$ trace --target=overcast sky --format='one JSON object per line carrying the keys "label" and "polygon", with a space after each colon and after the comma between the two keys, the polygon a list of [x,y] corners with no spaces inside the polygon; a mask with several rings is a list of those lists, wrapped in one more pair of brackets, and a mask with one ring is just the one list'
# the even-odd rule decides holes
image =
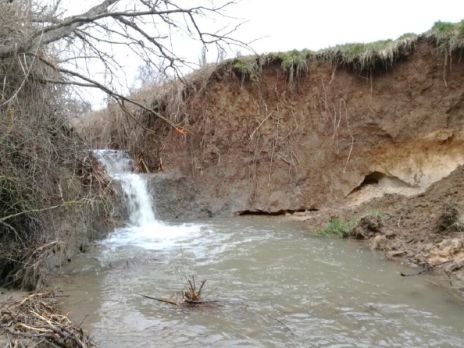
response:
{"label": "overcast sky", "polygon": [[[253,49],[259,53],[306,48],[316,50],[348,42],[367,42],[384,39],[394,39],[407,32],[421,33],[429,29],[438,20],[456,22],[464,18],[464,0],[393,0],[387,1],[357,0],[241,0],[239,4],[229,8],[228,15],[247,21],[234,36],[243,41],[259,39],[252,44]],[[118,52],[120,62],[125,68],[127,84],[131,86],[139,63],[128,52]],[[179,54],[197,63],[201,50],[201,45],[187,42],[178,50]],[[97,0],[69,0],[68,9],[73,12],[81,11]],[[100,99],[93,92],[92,97],[94,106],[102,106]],[[224,19],[211,25],[222,26],[228,19]],[[187,0],[179,0],[188,4]]]}
{"label": "overcast sky", "polygon": [[253,45],[258,52],[281,51],[306,48],[315,50],[347,42],[366,42],[389,38],[394,39],[407,32],[421,33],[429,29],[436,20],[457,22],[464,18],[464,0],[392,0],[386,1],[364,0],[244,0],[232,11],[238,16],[249,19],[249,23],[239,33],[241,38],[267,36]]}

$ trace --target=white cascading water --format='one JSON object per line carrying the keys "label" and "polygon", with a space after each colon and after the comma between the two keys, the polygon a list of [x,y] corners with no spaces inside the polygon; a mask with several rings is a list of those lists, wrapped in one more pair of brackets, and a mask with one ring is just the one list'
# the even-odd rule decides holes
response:
{"label": "white cascading water", "polygon": [[139,174],[134,172],[133,161],[126,152],[113,150],[97,150],[95,153],[98,159],[104,166],[108,175],[114,180],[119,181],[125,195],[125,202],[128,208],[130,224],[134,226],[144,226],[156,223],[151,198],[148,192],[146,179]]}
{"label": "white cascading water", "polygon": [[97,159],[104,167],[110,178],[120,183],[122,189],[124,194],[124,199],[129,215],[129,220],[124,228],[117,229],[110,237],[107,242],[115,246],[132,245],[136,245],[148,249],[157,249],[172,245],[196,234],[200,229],[199,225],[186,224],[174,226],[165,224],[155,219],[152,199],[149,193],[147,179],[146,175],[134,172],[134,168],[133,161],[126,151],[108,150],[95,150],[94,153]]}

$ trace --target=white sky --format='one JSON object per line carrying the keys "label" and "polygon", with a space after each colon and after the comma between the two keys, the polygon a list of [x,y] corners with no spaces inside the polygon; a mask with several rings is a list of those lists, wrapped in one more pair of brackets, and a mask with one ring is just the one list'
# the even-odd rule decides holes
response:
{"label": "white sky", "polygon": [[[241,0],[240,3],[230,8],[227,14],[247,21],[234,36],[243,41],[261,38],[252,44],[252,48],[259,53],[306,48],[316,50],[349,42],[367,42],[385,39],[394,39],[407,32],[421,33],[431,28],[434,22],[438,20],[456,22],[464,18],[464,0],[392,0],[386,1],[358,0]],[[128,52],[121,51],[117,53],[119,62],[124,66],[127,84],[132,85],[137,68],[141,63]],[[202,45],[186,42],[178,48],[179,55],[197,63]],[[97,1],[95,0],[69,0],[69,8],[72,12],[81,11]],[[94,106],[99,107],[103,106],[101,99],[93,90],[91,97]],[[209,25],[221,27],[229,20],[224,18],[220,23],[206,23]],[[179,0],[189,5],[188,0]],[[241,48],[242,54],[247,53]]]}
{"label": "white sky", "polygon": [[236,15],[251,20],[240,33],[241,37],[267,37],[252,45],[258,52],[279,51],[308,48],[314,50],[348,42],[368,42],[383,39],[394,39],[407,32],[421,33],[431,28],[434,22],[438,20],[456,22],[464,18],[464,0],[392,0],[386,1],[364,0],[243,0],[233,11]]}

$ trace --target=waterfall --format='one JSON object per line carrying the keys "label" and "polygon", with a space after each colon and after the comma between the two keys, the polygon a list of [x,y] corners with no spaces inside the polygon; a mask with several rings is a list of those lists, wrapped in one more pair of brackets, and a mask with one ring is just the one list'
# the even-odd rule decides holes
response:
{"label": "waterfall", "polygon": [[97,158],[104,166],[108,175],[113,179],[120,183],[126,198],[125,202],[127,206],[129,214],[129,221],[130,225],[139,227],[157,223],[153,210],[153,203],[148,191],[147,182],[143,175],[134,172],[133,162],[127,152],[114,150],[96,150],[95,154]]}
{"label": "waterfall", "polygon": [[153,203],[148,190],[147,180],[143,175],[134,172],[134,168],[133,161],[125,151],[109,150],[96,150],[95,154],[98,160],[105,168],[108,175],[114,180],[119,182],[126,198],[125,200],[129,214],[129,223],[134,226],[139,226],[139,227],[156,223],[155,215],[153,211]]}
{"label": "waterfall", "polygon": [[93,151],[97,159],[104,167],[109,177],[120,184],[124,195],[123,201],[127,208],[129,214],[127,223],[125,227],[117,229],[114,232],[106,242],[113,245],[118,246],[134,245],[148,249],[156,249],[165,248],[173,245],[193,236],[199,232],[201,225],[194,224],[169,225],[156,220],[153,208],[153,201],[148,189],[147,174],[141,174],[134,171],[134,166],[133,161],[127,152],[123,151],[102,149]]}

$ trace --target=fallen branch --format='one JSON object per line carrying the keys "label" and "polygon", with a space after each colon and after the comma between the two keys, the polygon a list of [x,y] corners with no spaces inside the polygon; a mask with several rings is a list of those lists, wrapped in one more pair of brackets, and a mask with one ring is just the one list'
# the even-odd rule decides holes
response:
{"label": "fallen branch", "polygon": [[169,304],[181,307],[190,306],[204,305],[213,304],[219,301],[206,301],[201,298],[201,293],[207,280],[202,281],[198,289],[195,280],[195,276],[190,276],[192,277],[187,279],[187,285],[186,290],[182,292],[182,299],[179,301],[175,301],[154,297],[146,295],[140,294],[142,297],[160,302]]}
{"label": "fallen branch", "polygon": [[170,304],[178,306],[177,305],[179,304],[176,302],[164,299],[152,297],[147,295],[140,294],[140,296],[141,296],[148,299],[154,300],[156,301]]}
{"label": "fallen branch", "polygon": [[67,316],[57,313],[56,308],[57,307],[56,296],[55,292],[34,293],[19,301],[15,302],[0,310],[0,332],[8,335],[11,347],[29,347],[42,346],[43,342],[46,346],[68,348],[85,348],[94,347],[93,342],[84,333],[81,328],[75,327]]}

